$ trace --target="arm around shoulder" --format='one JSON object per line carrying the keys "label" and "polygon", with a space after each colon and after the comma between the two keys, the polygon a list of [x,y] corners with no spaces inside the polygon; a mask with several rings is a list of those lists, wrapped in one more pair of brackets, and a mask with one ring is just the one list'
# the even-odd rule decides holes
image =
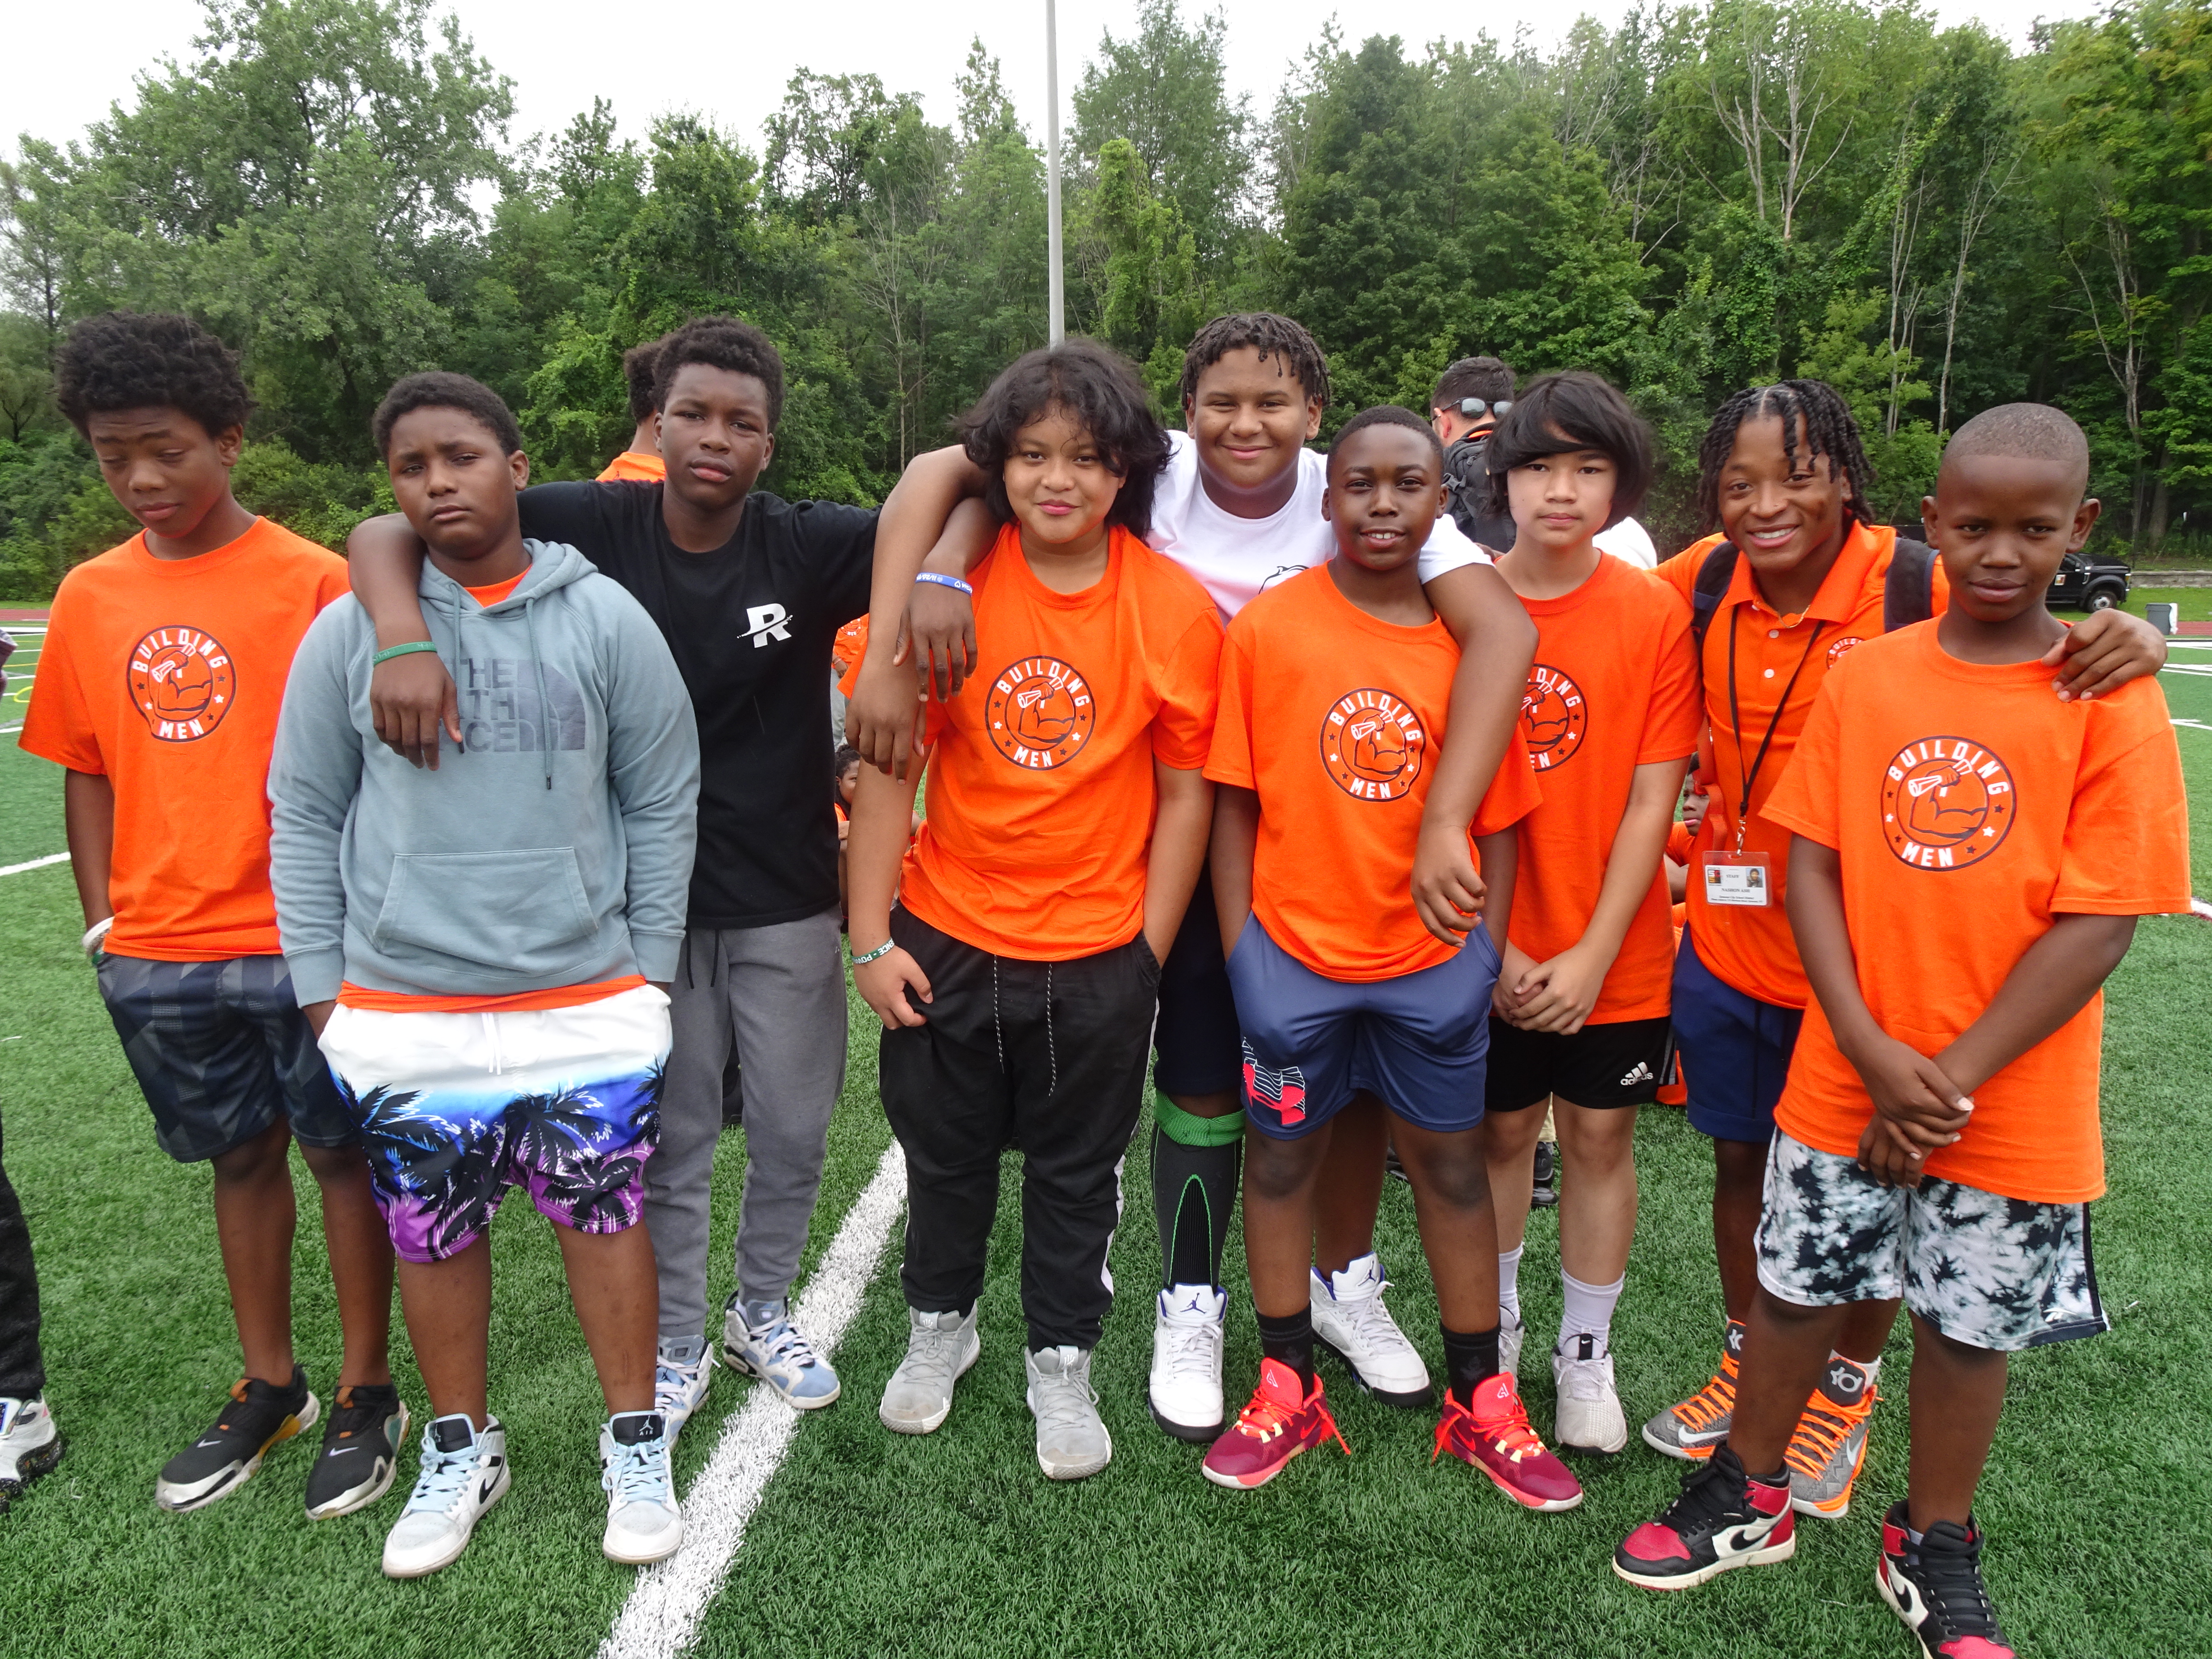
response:
{"label": "arm around shoulder", "polygon": [[[363,521],[348,536],[347,552],[349,580],[355,595],[374,625],[378,649],[428,641],[431,637],[420,605],[419,586],[424,546],[404,515],[392,513]],[[441,730],[459,747],[457,689],[434,652],[415,652],[397,656],[374,667],[370,689],[371,709],[378,738],[416,766],[437,769]]]}

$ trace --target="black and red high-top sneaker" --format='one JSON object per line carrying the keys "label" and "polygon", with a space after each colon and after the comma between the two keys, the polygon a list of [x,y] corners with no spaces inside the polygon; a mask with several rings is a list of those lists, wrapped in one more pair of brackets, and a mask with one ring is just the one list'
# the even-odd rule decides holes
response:
{"label": "black and red high-top sneaker", "polygon": [[1723,1443],[1706,1462],[1684,1474],[1680,1494],[1657,1519],[1638,1528],[1615,1550],[1614,1570],[1622,1579],[1644,1588],[1666,1591],[1694,1587],[1735,1567],[1778,1562],[1791,1558],[1795,1550],[1794,1516],[1787,1478],[1773,1483],[1750,1480],[1732,1448]]}
{"label": "black and red high-top sneaker", "polygon": [[1984,1536],[1970,1518],[1966,1528],[1948,1521],[1934,1522],[1917,1541],[1910,1528],[1908,1506],[1903,1501],[1893,1505],[1885,1520],[1875,1583],[1883,1598],[1915,1636],[1926,1659],[2014,1659],[2014,1650],[2002,1635],[1978,1565]]}

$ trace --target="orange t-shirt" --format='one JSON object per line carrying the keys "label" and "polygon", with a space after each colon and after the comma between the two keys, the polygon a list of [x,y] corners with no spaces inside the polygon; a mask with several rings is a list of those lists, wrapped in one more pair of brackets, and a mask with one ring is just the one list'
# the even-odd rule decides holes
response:
{"label": "orange t-shirt", "polygon": [[[1789,835],[1764,818],[1763,805],[1787,772],[1801,732],[1828,671],[1859,644],[1882,634],[1886,574],[1896,545],[1893,528],[1855,524],[1815,597],[1803,612],[1783,617],[1757,594],[1749,559],[1740,555],[1730,583],[1709,624],[1701,664],[1706,717],[1711,729],[1714,783],[1697,851],[1735,850],[1743,777],[1772,728],[1765,761],[1758,763],[1741,850],[1767,854],[1768,906],[1709,906],[1700,871],[1693,859],[1688,888],[1691,935],[1701,959],[1724,984],[1768,1005],[1802,1009],[1810,995],[1784,909]],[[1654,574],[1673,585],[1688,605],[1706,554],[1721,538],[1708,538],[1659,566]],[[1730,714],[1729,665],[1731,637],[1735,641],[1737,697],[1746,730],[1738,735]],[[1933,574],[1933,609],[1939,615],[1948,601],[1948,582],[1939,562]]]}
{"label": "orange t-shirt", "polygon": [[[1205,775],[1258,793],[1261,818],[1253,872],[1254,913],[1273,941],[1316,973],[1339,981],[1367,982],[1402,976],[1450,959],[1455,950],[1429,935],[1414,908],[1409,881],[1434,755],[1440,748],[1459,651],[1440,620],[1413,628],[1380,621],[1344,598],[1326,565],[1307,570],[1258,595],[1231,622],[1221,657],[1220,708]],[[1470,835],[1496,834],[1520,822],[1543,797],[1516,734],[1480,806]]]}
{"label": "orange t-shirt", "polygon": [[637,451],[625,451],[617,455],[596,478],[598,482],[620,481],[664,482],[665,477],[665,460],[660,454]]}
{"label": "orange t-shirt", "polygon": [[[1536,963],[1546,962],[1578,942],[1593,916],[1638,766],[1686,759],[1695,752],[1702,716],[1687,605],[1649,573],[1604,555],[1595,574],[1574,591],[1558,599],[1522,600],[1540,634],[1522,710],[1521,730],[1543,788],[1543,801],[1522,824],[1510,931],[1513,942]],[[1664,872],[1655,866],[1651,883],[1602,986],[1588,1024],[1663,1018],[1669,1011],[1673,957],[1670,902]]]}
{"label": "orange t-shirt", "polygon": [[109,895],[116,916],[106,947],[112,955],[196,962],[281,952],[269,872],[270,809],[265,787],[282,696],[297,645],[319,610],[349,592],[345,562],[264,518],[230,544],[189,560],[159,560],[146,550],[142,535],[70,570],[59,586],[21,746],[75,771],[108,776],[115,794],[114,842]]}
{"label": "orange t-shirt", "polygon": [[492,996],[422,994],[383,991],[343,981],[337,1002],[343,1006],[386,1012],[413,1013],[432,1012],[469,1013],[550,1011],[586,1006],[647,984],[641,975],[633,974],[613,980]]}
{"label": "orange t-shirt", "polygon": [[[2137,680],[2091,702],[2059,703],[2039,663],[1977,666],[1947,655],[1930,622],[1868,643],[1826,686],[1806,726],[1792,767],[1765,806],[1771,823],[1838,850],[1846,921],[1863,996],[1881,1029],[1928,1056],[1936,1056],[1983,1013],[2023,954],[2063,914],[2135,915],[2187,910],[2191,892],[2186,799],[2176,740],[2155,679]],[[2045,1204],[2087,1201],[2105,1190],[2098,1109],[2101,992],[2068,1023],[1972,1092],[1976,1108],[1959,1141],[1928,1158],[1929,1174],[2005,1196]],[[1821,1151],[1853,1155],[1873,1107],[1817,1002],[1807,1011],[1776,1121],[1790,1135]]]}
{"label": "orange t-shirt", "polygon": [[871,617],[865,614],[841,626],[834,638],[832,648],[833,665],[842,676],[848,676],[860,663],[865,655],[869,638]]}
{"label": "orange t-shirt", "polygon": [[1125,945],[1141,931],[1146,863],[1158,799],[1153,761],[1185,771],[1204,765],[1214,722],[1220,627],[1213,601],[1191,576],[1119,527],[1111,532],[1108,572],[1092,587],[1064,595],[1045,586],[1030,570],[1012,525],[972,574],[977,636],[988,673],[971,679],[956,698],[929,708],[927,816],[905,858],[900,902],[929,924],[987,952],[1033,961],[1068,961]]}
{"label": "orange t-shirt", "polygon": [[526,566],[524,570],[505,580],[480,586],[470,586],[466,590],[481,607],[488,608],[501,602],[512,594],[530,572]]}

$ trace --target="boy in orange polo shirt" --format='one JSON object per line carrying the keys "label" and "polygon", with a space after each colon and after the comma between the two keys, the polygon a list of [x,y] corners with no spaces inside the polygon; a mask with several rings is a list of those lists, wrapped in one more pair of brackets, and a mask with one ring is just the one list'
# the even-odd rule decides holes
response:
{"label": "boy in orange polo shirt", "polygon": [[[1755,1282],[1753,1248],[1773,1116],[1809,991],[1784,912],[1788,834],[1765,817],[1764,804],[1784,775],[1825,675],[1867,639],[1943,611],[1948,582],[1926,551],[1875,522],[1864,494],[1872,475],[1847,404],[1825,383],[1799,380],[1736,393],[1715,417],[1701,447],[1700,503],[1723,532],[1663,564],[1656,573],[1691,601],[1712,750],[1713,787],[1689,869],[1688,927],[1676,962],[1672,1016],[1688,1083],[1688,1121],[1715,1145],[1714,1236],[1728,1324],[1721,1367],[1702,1391],[1646,1423],[1644,1440],[1670,1455],[1701,1461],[1727,1436],[1743,1322]],[[1869,1303],[1844,1325],[1834,1365],[1811,1401],[1788,1459],[1800,1512],[1841,1519],[1863,1458],[1882,1352],[1896,1306]],[[2057,698],[2100,696],[2164,665],[2164,642],[2146,622],[2113,611],[2087,619],[2043,654],[2057,678]]]}
{"label": "boy in orange polo shirt", "polygon": [[624,355],[623,366],[634,431],[628,448],[611,459],[595,481],[661,483],[665,478],[665,461],[659,445],[659,416],[656,394],[664,337],[630,348]]}
{"label": "boy in orange polo shirt", "polygon": [[240,507],[229,490],[251,402],[234,358],[220,342],[184,317],[113,313],[78,325],[57,362],[57,402],[92,446],[109,487],[143,532],[70,572],[61,585],[21,745],[64,767],[68,839],[100,988],[166,1152],[181,1163],[211,1163],[214,1210],[245,1369],[216,1422],[162,1468],[155,1495],[164,1509],[197,1510],[234,1493],[258,1471],[268,1450],[315,1423],[321,1408],[292,1349],[290,1266],[296,1216],[288,1152],[295,1140],[318,1184],[345,1349],[322,1450],[307,1484],[311,1519],[345,1514],[374,1502],[391,1485],[407,1422],[386,1360],[393,1258],[375,1209],[358,1134],[301,1015],[281,949],[269,867],[270,809],[264,789],[284,684],[297,646],[318,613],[347,591],[343,562]]}
{"label": "boy in orange polo shirt", "polygon": [[2102,982],[2125,954],[2138,916],[2187,909],[2191,889],[2185,790],[2165,702],[2154,679],[2064,704],[2050,696],[2047,653],[2064,631],[2043,603],[2063,555],[2082,545],[2096,517],[2086,439],[2061,411],[2014,404],[1975,416],[1950,441],[1925,518],[1942,551],[1954,602],[1942,619],[1868,642],[1825,687],[1767,817],[1792,833],[1790,917],[1814,994],[1777,1114],[1756,1243],[1759,1278],[1730,1434],[1672,1507],[1620,1547],[1615,1570],[1649,1588],[1685,1588],[1735,1566],[1786,1559],[1796,1547],[1783,1456],[1798,1413],[1853,1308],[1905,1300],[1914,1328],[1910,1492],[1885,1521],[1876,1585],[1928,1654],[2010,1659],[1982,1578],[1972,1501],[2003,1401],[2009,1352],[2106,1329],[2092,1268],[2087,1203],[2105,1190],[2098,1109]]}
{"label": "boy in orange polo shirt", "polygon": [[1023,1301],[1029,1330],[1025,1363],[1038,1465],[1049,1479],[1078,1480],[1107,1467],[1113,1448],[1091,1385],[1091,1362],[1112,1296],[1105,1260],[1120,1211],[1119,1167],[1139,1115],[1160,974],[1204,860],[1213,792],[1200,775],[1212,728],[1221,629],[1206,589],[1142,541],[1169,446],[1132,366],[1102,347],[1080,340],[1027,355],[1002,374],[964,420],[966,450],[1005,528],[972,578],[986,674],[929,710],[928,811],[901,869],[915,781],[862,768],[848,848],[854,986],[884,1024],[879,1078],[885,1111],[906,1154],[909,1196],[902,1283],[909,1313],[909,1348],[881,1399],[880,1420],[897,1433],[931,1433],[951,1413],[955,1382],[979,1355],[978,1310],[1005,1148],[1024,1152]]}

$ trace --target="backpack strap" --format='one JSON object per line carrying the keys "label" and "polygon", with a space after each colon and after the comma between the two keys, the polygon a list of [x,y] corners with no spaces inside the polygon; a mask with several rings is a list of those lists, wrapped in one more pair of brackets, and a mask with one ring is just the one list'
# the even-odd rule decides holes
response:
{"label": "backpack strap", "polygon": [[1707,552],[1695,580],[1692,598],[1693,640],[1701,656],[1711,623],[1732,581],[1739,555],[1734,544],[1723,539]]}
{"label": "backpack strap", "polygon": [[1933,574],[1937,555],[1927,544],[1899,536],[1885,576],[1883,631],[1891,632],[1929,619],[1933,615]]}

